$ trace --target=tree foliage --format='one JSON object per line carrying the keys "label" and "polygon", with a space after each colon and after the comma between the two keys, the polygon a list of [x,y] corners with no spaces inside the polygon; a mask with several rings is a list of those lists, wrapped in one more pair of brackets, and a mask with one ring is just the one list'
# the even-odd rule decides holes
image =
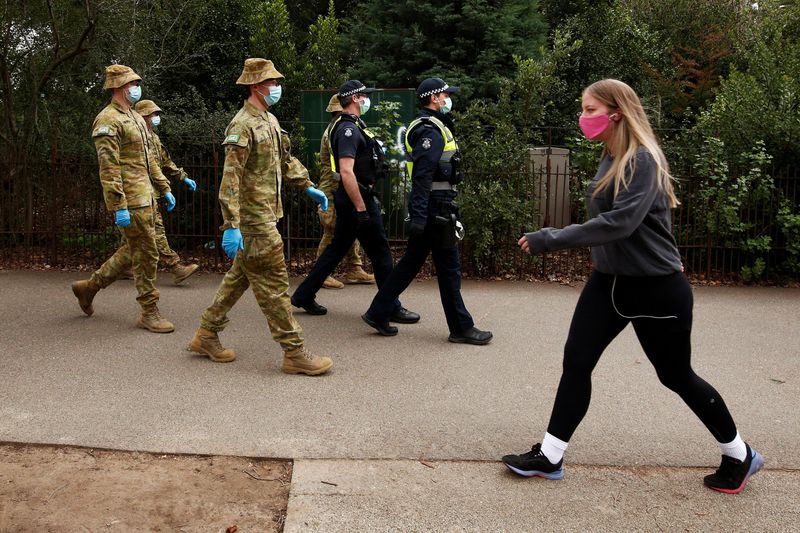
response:
{"label": "tree foliage", "polygon": [[514,70],[513,56],[534,57],[545,40],[546,28],[534,2],[527,0],[479,0],[423,2],[408,0],[362,0],[356,13],[346,20],[345,53],[352,62],[354,76],[382,87],[416,87],[422,79],[433,76],[440,77],[454,84],[461,84],[464,98],[497,96],[502,80]]}

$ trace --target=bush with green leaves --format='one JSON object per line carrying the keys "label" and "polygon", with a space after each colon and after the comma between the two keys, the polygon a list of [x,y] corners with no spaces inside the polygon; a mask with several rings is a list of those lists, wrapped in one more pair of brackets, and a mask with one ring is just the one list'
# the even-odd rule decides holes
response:
{"label": "bush with green leaves", "polygon": [[792,274],[800,274],[800,214],[796,205],[794,205],[787,199],[783,199],[777,214],[776,220],[785,241],[785,246],[786,258],[782,266],[786,271]]}
{"label": "bush with green leaves", "polygon": [[699,200],[694,209],[701,211],[707,235],[714,240],[721,241],[728,247],[741,249],[746,253],[749,264],[742,267],[741,276],[746,281],[752,281],[761,277],[765,272],[765,256],[772,248],[772,238],[764,233],[769,230],[743,215],[746,210],[758,207],[768,208],[773,194],[774,186],[772,176],[764,171],[770,166],[771,156],[766,153],[763,141],[757,141],[749,152],[742,152],[734,163],[727,158],[724,142],[714,137],[707,137],[696,157],[695,169],[700,179]]}

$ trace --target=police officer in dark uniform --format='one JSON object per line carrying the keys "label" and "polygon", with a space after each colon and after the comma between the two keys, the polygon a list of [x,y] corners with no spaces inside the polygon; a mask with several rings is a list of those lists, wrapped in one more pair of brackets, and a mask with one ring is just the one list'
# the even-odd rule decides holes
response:
{"label": "police officer in dark uniform", "polygon": [[458,91],[458,87],[451,87],[440,78],[430,78],[423,81],[417,89],[421,109],[417,117],[406,129],[405,145],[409,160],[407,166],[412,182],[408,208],[410,221],[407,250],[377,294],[362,319],[384,336],[397,335],[397,328],[388,324],[393,302],[405,290],[418,273],[430,253],[436,269],[441,300],[450,333],[449,342],[487,345],[493,337],[491,332],[477,329],[471,316],[465,306],[460,292],[461,276],[457,232],[464,232],[458,221],[458,206],[455,202],[457,185],[463,178],[458,149],[453,132],[453,122],[447,115],[452,106],[450,95]]}
{"label": "police officer in dark uniform", "polygon": [[[358,239],[372,263],[378,287],[385,282],[392,270],[392,259],[388,241],[383,225],[379,200],[373,190],[374,184],[385,175],[384,155],[381,145],[359,117],[370,108],[369,94],[376,90],[367,88],[358,79],[345,82],[339,89],[338,96],[343,112],[330,130],[331,148],[331,168],[340,175],[341,185],[334,194],[334,203],[337,217],[332,241],[319,258],[308,275],[291,297],[292,304],[313,315],[323,315],[327,313],[327,309],[315,301],[316,295],[327,277],[332,273],[354,243]],[[420,316],[405,309],[397,298],[393,298],[388,305],[386,320],[408,324],[419,322]]]}

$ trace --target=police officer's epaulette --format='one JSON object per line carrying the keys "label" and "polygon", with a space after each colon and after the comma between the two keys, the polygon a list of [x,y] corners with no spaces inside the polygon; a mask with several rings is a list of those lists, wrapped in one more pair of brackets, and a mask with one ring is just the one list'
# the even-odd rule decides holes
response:
{"label": "police officer's epaulette", "polygon": [[433,121],[430,116],[424,115],[418,117],[412,122],[411,126],[408,130],[407,134],[409,134],[415,129],[419,126],[432,128],[439,132],[439,129]]}

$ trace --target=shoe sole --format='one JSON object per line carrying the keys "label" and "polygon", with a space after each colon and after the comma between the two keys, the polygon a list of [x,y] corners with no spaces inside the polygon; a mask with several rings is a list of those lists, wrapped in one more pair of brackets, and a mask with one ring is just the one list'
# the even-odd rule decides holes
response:
{"label": "shoe sole", "polygon": [[220,358],[216,357],[211,353],[200,346],[196,346],[192,341],[187,347],[186,350],[191,352],[209,357],[212,361],[220,363],[225,363],[234,361],[236,357],[235,355],[230,358]]}
{"label": "shoe sole", "polygon": [[346,284],[356,285],[359,284],[375,284],[375,280],[362,280],[344,279],[343,283]]}
{"label": "shoe sole", "polygon": [[716,491],[728,494],[738,494],[744,489],[748,482],[750,477],[760,471],[764,464],[763,456],[757,451],[753,450],[753,455],[750,467],[741,485],[734,489],[729,489],[721,488],[705,485],[707,487]]}
{"label": "shoe sole", "polygon": [[564,476],[564,472],[563,468],[551,473],[534,470],[530,471],[521,470],[506,463],[504,463],[507,468],[513,472],[521,476],[526,477],[541,477],[550,480],[562,480]]}
{"label": "shoe sole", "polygon": [[136,322],[138,323],[136,324],[138,328],[147,330],[152,332],[159,333],[169,333],[174,332],[174,326],[170,329],[157,329],[148,327],[140,322]]}
{"label": "shoe sole", "polygon": [[174,285],[178,285],[187,279],[191,276],[199,269],[199,265],[194,265],[194,266],[193,270],[192,268],[189,273],[179,278],[173,278],[173,283]]}
{"label": "shoe sole", "polygon": [[323,284],[322,288],[326,289],[335,290],[340,290],[344,288],[344,284],[340,285],[342,286],[336,285],[327,285]]}
{"label": "shoe sole", "polygon": [[484,341],[479,341],[462,337],[453,337],[452,336],[448,337],[448,342],[463,344],[482,345],[486,345],[490,343],[493,337],[488,338]]}
{"label": "shoe sole", "polygon": [[297,374],[302,374],[312,376],[323,374],[329,371],[333,364],[332,362],[324,367],[317,369],[305,369],[300,367],[288,366],[284,365],[281,369],[283,373],[296,375]]}

